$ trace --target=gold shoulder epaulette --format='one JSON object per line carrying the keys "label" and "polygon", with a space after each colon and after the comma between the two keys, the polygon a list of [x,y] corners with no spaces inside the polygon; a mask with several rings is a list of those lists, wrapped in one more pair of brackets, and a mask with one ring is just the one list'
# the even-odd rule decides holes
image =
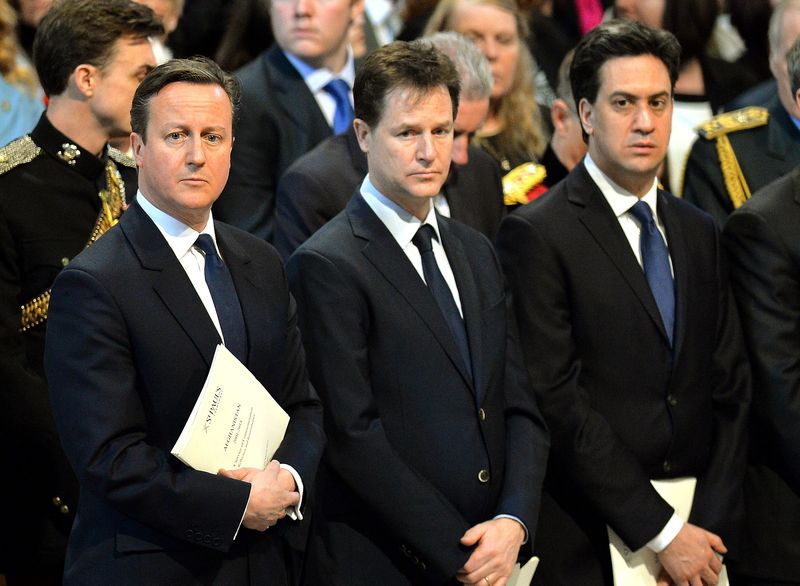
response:
{"label": "gold shoulder epaulette", "polygon": [[128,167],[135,168],[136,166],[135,161],[132,157],[113,147],[109,146],[108,151],[110,157],[116,162]]}
{"label": "gold shoulder epaulette", "polygon": [[526,204],[546,190],[543,182],[547,175],[544,165],[528,162],[516,167],[503,176],[502,181],[505,205],[522,205]]}
{"label": "gold shoulder epaulette", "polygon": [[754,128],[768,124],[769,116],[768,110],[762,107],[755,106],[751,106],[729,112],[726,112],[718,115],[697,127],[696,129],[700,136],[707,140],[712,140],[729,133]]}
{"label": "gold shoulder epaulette", "polygon": [[41,150],[33,141],[28,134],[9,143],[0,149],[0,174],[4,174],[19,165],[30,162],[40,154]]}

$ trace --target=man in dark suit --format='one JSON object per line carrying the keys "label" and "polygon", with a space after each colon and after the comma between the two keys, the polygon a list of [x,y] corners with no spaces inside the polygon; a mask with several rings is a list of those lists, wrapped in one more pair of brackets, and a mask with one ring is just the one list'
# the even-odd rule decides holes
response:
{"label": "man in dark suit", "polygon": [[458,74],[449,59],[424,41],[397,42],[376,50],[364,61],[355,82],[356,136],[368,159],[369,173],[344,210],[305,242],[290,259],[286,269],[298,302],[301,328],[309,352],[309,373],[323,400],[329,442],[322,465],[305,575],[307,585],[391,586],[461,582],[486,585],[506,582],[525,538],[533,539],[548,439],[508,332],[503,281],[491,243],[476,231],[437,213],[432,203],[448,173],[458,99]]}
{"label": "man in dark suit", "polygon": [[[738,305],[753,372],[753,403],[750,460],[745,483],[745,500],[747,519],[743,551],[740,562],[736,567],[736,584],[749,585],[800,584],[800,471],[800,409],[798,360],[800,356],[800,243],[797,230],[800,220],[800,167],[765,187],[727,219],[722,237],[730,261],[733,289]],[[800,43],[795,43],[787,57],[790,78],[796,101],[800,104]]]}
{"label": "man in dark suit", "polygon": [[800,109],[795,103],[788,78],[786,55],[800,33],[800,0],[783,0],[775,9],[771,17],[769,31],[770,53],[770,68],[777,83],[777,90],[763,106],[752,106],[719,115],[699,128],[700,136],[693,146],[687,162],[684,181],[684,199],[712,215],[721,227],[730,212],[738,207],[759,189],[788,172],[800,163],[800,131],[797,126],[800,121]]}
{"label": "man in dark suit", "polygon": [[241,118],[238,122],[237,140],[233,152],[230,179],[214,208],[217,217],[270,242],[274,239],[275,192],[280,178],[292,162],[332,134],[343,132],[352,119],[351,89],[355,73],[353,57],[348,47],[348,30],[352,21],[363,9],[363,0],[275,0],[268,4],[275,44],[256,59],[237,72],[243,88]]}
{"label": "man in dark suit", "polygon": [[[434,34],[429,41],[453,60],[461,80],[460,105],[454,128],[455,137],[450,172],[442,190],[442,196],[435,201],[440,212],[469,225],[493,240],[504,213],[502,186],[499,167],[493,159],[481,150],[470,146],[468,142],[484,121],[488,112],[492,80],[488,62],[472,42],[454,32]],[[294,250],[323,225],[344,209],[353,192],[361,183],[367,172],[367,158],[358,145],[355,131],[351,126],[345,134],[328,138],[293,164],[279,182],[276,211],[276,247],[284,258],[288,258]]]}
{"label": "man in dark suit", "polygon": [[[307,378],[295,310],[277,253],[261,240],[213,220],[209,210],[227,179],[232,143],[233,106],[239,97],[236,82],[208,59],[172,61],[153,70],[137,90],[132,110],[132,143],[139,172],[139,194],[119,224],[62,271],[53,288],[45,360],[56,421],[64,447],[81,484],[81,497],[67,555],[65,582],[72,584],[288,584],[282,535],[289,522],[284,515],[299,519],[302,492],[311,490],[323,442],[320,404]],[[223,341],[292,417],[285,437],[266,470],[246,468],[210,474],[189,468],[169,454],[201,390],[217,345]]]}
{"label": "man in dark suit", "polygon": [[78,484],[61,449],[50,408],[42,361],[51,285],[66,263],[98,238],[117,219],[136,192],[136,173],[132,159],[109,146],[109,140],[130,135],[130,103],[139,81],[156,64],[148,37],[161,33],[161,25],[149,9],[125,0],[68,0],[56,5],[40,24],[35,46],[38,77],[49,99],[48,107],[31,133],[0,148],[0,374],[1,428],[0,466],[15,472],[0,484],[0,501],[6,504],[0,536],[0,575],[5,574],[8,584],[59,584],[63,570],[64,556],[78,498]]}
{"label": "man in dark suit", "polygon": [[[547,585],[612,584],[607,526],[614,530],[632,551],[646,547],[657,553],[664,579],[680,584],[716,583],[726,545],[733,551],[740,517],[749,377],[737,317],[729,293],[715,225],[710,217],[657,188],[656,173],[665,156],[670,133],[673,90],[678,68],[679,46],[671,34],[631,22],[611,21],[592,30],[576,48],[570,78],[588,148],[586,159],[546,195],[503,220],[498,237],[498,250],[514,296],[525,363],[552,436],[552,449],[535,548],[543,558],[536,579]],[[651,479],[696,478],[691,515],[682,520],[650,483]]]}

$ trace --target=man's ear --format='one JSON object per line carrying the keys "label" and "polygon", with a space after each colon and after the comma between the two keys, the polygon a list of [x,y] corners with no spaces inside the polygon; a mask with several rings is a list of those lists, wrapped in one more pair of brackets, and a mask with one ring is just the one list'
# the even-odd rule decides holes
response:
{"label": "man's ear", "polygon": [[371,129],[367,123],[361,119],[355,118],[353,122],[355,132],[360,148],[365,154],[369,154],[369,146]]}
{"label": "man's ear", "polygon": [[572,113],[567,103],[562,98],[556,98],[551,105],[550,111],[551,121],[553,125],[555,134],[560,134],[565,132],[570,118],[572,118]]}
{"label": "man's ear", "polygon": [[145,146],[143,138],[136,132],[132,132],[130,136],[132,150],[134,159],[138,168],[141,165]]}
{"label": "man's ear", "polygon": [[593,110],[593,106],[586,98],[582,98],[578,104],[580,121],[584,132],[588,135],[592,135],[593,131],[593,122],[592,118]]}
{"label": "man's ear", "polygon": [[89,64],[80,64],[74,69],[72,74],[76,88],[81,94],[87,98],[89,98],[93,96],[96,86],[96,80],[99,71],[96,66]]}

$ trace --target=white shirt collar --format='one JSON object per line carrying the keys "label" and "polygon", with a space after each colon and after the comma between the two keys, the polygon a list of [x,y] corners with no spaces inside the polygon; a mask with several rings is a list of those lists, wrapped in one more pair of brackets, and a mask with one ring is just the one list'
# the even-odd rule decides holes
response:
{"label": "white shirt collar", "polygon": [[347,59],[345,65],[341,71],[336,74],[327,68],[314,68],[297,57],[283,50],[283,52],[287,59],[295,68],[301,76],[312,93],[316,93],[322,90],[332,79],[337,78],[344,80],[352,91],[354,83],[355,75],[354,59],[351,47],[348,44],[347,51]]}
{"label": "white shirt collar", "polygon": [[210,210],[208,222],[202,232],[198,232],[175,218],[154,206],[140,190],[137,194],[136,200],[142,209],[155,224],[164,237],[178,259],[182,258],[194,245],[200,233],[211,235],[219,255],[219,248],[216,241],[213,218]]}
{"label": "white shirt collar", "polygon": [[424,221],[422,222],[415,216],[378,191],[371,182],[368,173],[362,183],[360,190],[362,196],[366,202],[384,224],[403,250],[409,246],[414,236],[423,223],[433,226],[438,241],[442,243],[435,210],[432,199],[429,211]]}
{"label": "white shirt collar", "polygon": [[[618,218],[629,211],[632,207],[640,198],[612,181],[593,161],[588,153],[587,153],[584,159],[584,164],[588,173],[608,202],[613,212]],[[650,208],[654,218],[658,218],[657,211],[657,189],[658,183],[657,178],[654,177],[652,185],[648,191],[641,199],[647,203]]]}

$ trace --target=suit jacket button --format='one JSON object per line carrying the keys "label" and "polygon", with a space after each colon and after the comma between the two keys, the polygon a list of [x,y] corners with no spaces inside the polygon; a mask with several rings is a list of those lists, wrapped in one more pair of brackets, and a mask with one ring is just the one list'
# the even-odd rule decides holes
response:
{"label": "suit jacket button", "polygon": [[479,482],[484,484],[489,482],[490,480],[490,475],[489,471],[485,469],[481,469],[478,474],[478,478]]}
{"label": "suit jacket button", "polygon": [[185,532],[185,534],[186,538],[191,540],[194,538],[194,534],[193,530],[189,529],[188,528]]}
{"label": "suit jacket button", "polygon": [[427,566],[425,562],[420,562],[420,567],[422,570],[426,570],[427,568]]}
{"label": "suit jacket button", "polygon": [[52,498],[52,502],[54,506],[60,506],[62,502],[62,499],[58,496],[56,496]]}
{"label": "suit jacket button", "polygon": [[674,407],[677,406],[678,402],[677,398],[673,395],[669,394],[667,398],[669,405]]}
{"label": "suit jacket button", "polygon": [[671,470],[671,463],[668,461],[664,461],[663,466],[663,471],[669,473]]}
{"label": "suit jacket button", "polygon": [[483,408],[479,408],[478,413],[479,418],[482,422],[483,421],[486,419],[486,413],[484,409]]}
{"label": "suit jacket button", "polygon": [[60,513],[65,515],[69,513],[69,507],[66,505],[61,505],[59,509]]}

